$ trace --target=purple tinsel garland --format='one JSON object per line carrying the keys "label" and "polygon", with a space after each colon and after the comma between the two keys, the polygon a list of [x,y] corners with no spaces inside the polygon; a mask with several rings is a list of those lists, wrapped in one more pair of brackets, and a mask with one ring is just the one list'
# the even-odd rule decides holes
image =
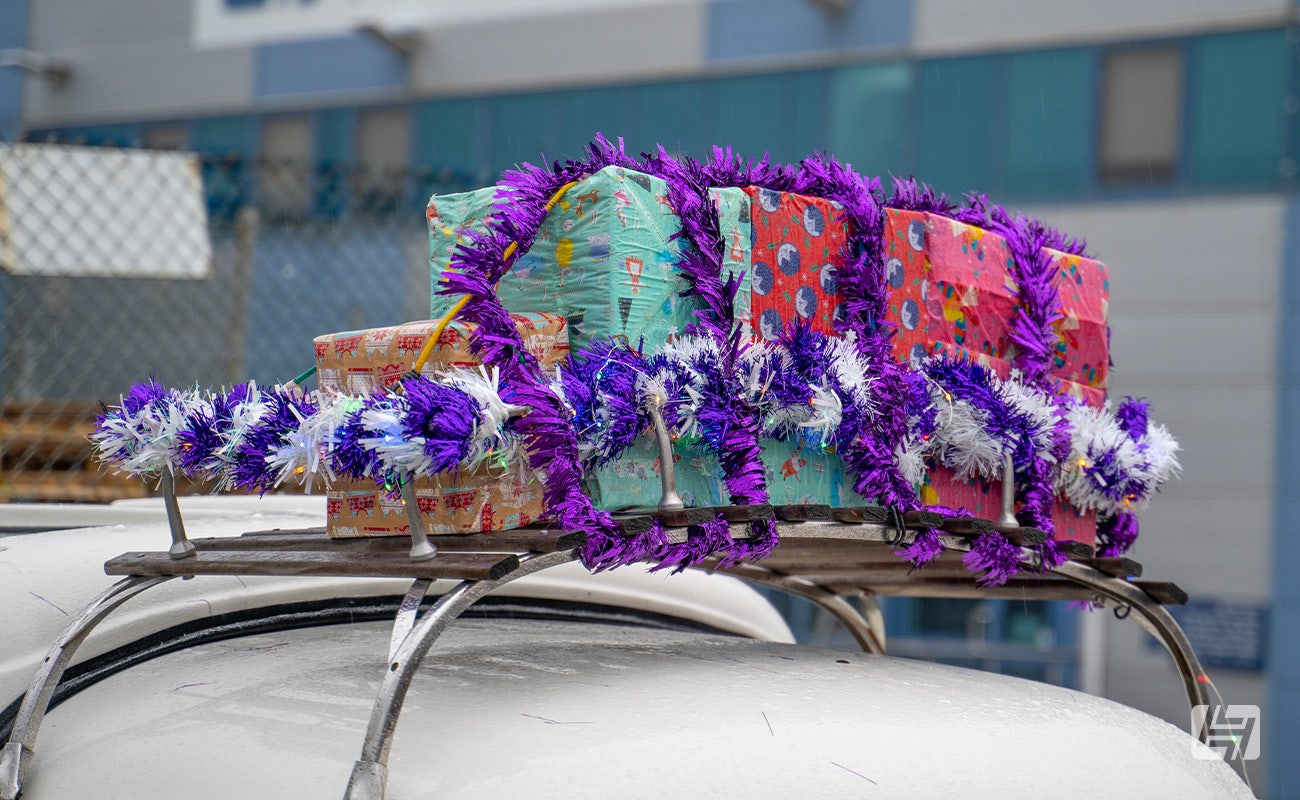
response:
{"label": "purple tinsel garland", "polygon": [[[710,337],[716,343],[721,359],[718,403],[708,403],[726,415],[716,438],[704,437],[713,445],[732,504],[761,505],[769,501],[759,439],[761,431],[759,415],[753,406],[732,383],[736,363],[745,351],[740,326],[734,324],[734,302],[742,276],[733,274],[724,281],[721,270],[725,245],[720,232],[717,211],[707,192],[711,181],[720,181],[723,186],[740,176],[734,173],[729,180],[723,175],[735,172],[739,162],[728,152],[715,150],[713,160],[706,166],[688,157],[673,158],[662,147],[646,161],[646,169],[666,181],[668,199],[681,221],[681,236],[685,241],[678,267],[691,287],[691,293],[703,302],[704,309],[696,314],[701,318],[687,330]],[[664,563],[684,563],[709,543],[718,545],[724,565],[766,556],[778,543],[774,521],[751,522],[749,538],[733,540],[725,534],[726,522],[720,518],[691,532],[684,544],[668,548]]]}
{"label": "purple tinsel garland", "polygon": [[638,376],[648,373],[648,366],[641,354],[617,342],[595,341],[584,351],[572,355],[568,364],[561,366],[559,376],[566,400],[573,410],[573,418],[580,442],[590,454],[587,460],[594,466],[601,466],[617,459],[637,440],[650,424],[649,416],[638,399],[637,384]]}
{"label": "purple tinsel garland", "polygon": [[907,401],[912,391],[903,366],[892,357],[892,329],[884,320],[888,309],[888,292],[882,248],[885,220],[879,179],[867,179],[832,158],[815,154],[801,162],[800,186],[804,191],[841,204],[848,232],[843,265],[836,274],[844,299],[844,315],[834,322],[841,333],[853,333],[859,356],[877,370],[872,388],[878,412],[869,419],[861,420],[854,435],[843,440],[839,453],[854,474],[853,490],[885,505],[911,511],[920,505],[915,490],[901,473],[894,454],[906,443],[909,431]]}
{"label": "purple tinsel garland", "polygon": [[317,406],[312,399],[281,388],[277,388],[265,394],[268,409],[257,421],[249,426],[235,447],[230,470],[234,486],[250,492],[255,490],[263,494],[275,485],[277,474],[270,466],[269,460],[286,442],[286,436],[298,430],[302,420],[317,412]]}
{"label": "purple tinsel garland", "polygon": [[197,477],[206,472],[213,472],[219,465],[220,449],[226,445],[229,428],[233,423],[233,414],[238,405],[247,401],[255,390],[251,383],[236,384],[228,392],[215,394],[210,406],[197,408],[187,415],[184,424],[177,434],[177,440],[180,452],[178,461],[183,473],[191,477]]}
{"label": "purple tinsel garland", "polygon": [[528,251],[548,210],[547,203],[561,187],[607,166],[637,167],[623,152],[621,139],[616,146],[600,135],[588,146],[586,161],[555,164],[552,172],[527,164],[505,173],[496,196],[495,211],[480,234],[467,234],[471,241],[456,248],[449,272],[444,272],[441,293],[469,296],[461,317],[477,327],[470,339],[470,350],[486,364],[499,367],[501,383],[511,391],[510,402],[530,409],[514,426],[521,436],[529,462],[542,479],[547,518],[563,529],[584,531],[588,537],[583,549],[583,562],[593,570],[619,565],[624,544],[610,513],[596,509],[582,489],[578,441],[569,410],[547,383],[535,358],[527,351],[513,322],[494,291],[496,283],[509,266],[505,251],[515,243],[514,259]]}
{"label": "purple tinsel garland", "polygon": [[[1005,238],[1011,257],[1012,276],[1016,283],[1019,306],[1013,322],[1010,338],[1018,348],[1013,363],[1022,371],[1026,383],[1049,390],[1051,363],[1060,335],[1056,326],[1063,318],[1061,299],[1055,281],[1056,269],[1053,257],[1043,248],[1050,248],[1078,254],[1085,252],[1082,240],[1068,239],[1058,231],[1031,217],[1021,216],[1011,217],[1000,205],[989,209],[989,228]],[[1047,532],[1048,540],[1038,548],[1043,569],[1055,568],[1066,559],[1063,546],[1055,540],[1051,511],[1054,501],[1053,481],[1054,467],[1042,458],[1036,458],[1023,475],[1019,496],[1024,522]],[[985,200],[972,198],[971,206],[984,209]]]}
{"label": "purple tinsel garland", "polygon": [[437,383],[421,375],[403,380],[401,400],[406,412],[402,417],[403,434],[409,439],[420,437],[424,439],[423,451],[430,460],[429,472],[456,471],[468,452],[470,440],[481,412],[481,406],[470,396],[454,388]]}

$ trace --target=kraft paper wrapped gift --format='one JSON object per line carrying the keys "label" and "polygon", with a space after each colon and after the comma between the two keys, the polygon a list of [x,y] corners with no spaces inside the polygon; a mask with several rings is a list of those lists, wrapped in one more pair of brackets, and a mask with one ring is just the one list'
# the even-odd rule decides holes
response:
{"label": "kraft paper wrapped gift", "polygon": [[[622,339],[635,348],[643,341],[647,351],[657,349],[696,320],[697,303],[681,295],[688,285],[676,268],[680,255],[680,221],[669,204],[667,185],[661,179],[628,169],[608,166],[581,181],[565,193],[544,220],[529,251],[521,256],[496,287],[503,305],[512,312],[544,310],[561,314],[570,321],[570,342],[575,353],[594,339]],[[437,317],[456,300],[437,294],[439,276],[450,265],[456,245],[467,241],[466,232],[481,231],[493,212],[494,188],[431,198],[426,211],[430,234],[433,316]],[[600,508],[615,509],[657,505],[661,495],[659,452],[648,434],[615,463],[598,470],[587,481],[586,490]],[[750,198],[742,189],[710,189],[725,244],[723,275],[744,273],[735,303],[737,320],[748,327],[750,312]],[[715,460],[682,444],[674,451],[678,491],[688,504],[709,505],[727,501]]]}
{"label": "kraft paper wrapped gift", "polygon": [[[635,347],[644,338],[646,350],[656,349],[696,319],[697,304],[680,295],[688,286],[676,267],[680,254],[680,221],[669,204],[667,186],[661,179],[628,169],[609,166],[585,178],[561,197],[543,222],[529,251],[520,257],[498,283],[498,297],[510,311],[544,311],[562,314],[571,320],[570,339],[575,352],[594,339],[622,338]],[[467,193],[431,197],[426,212],[430,234],[432,290],[431,316],[437,317],[456,300],[437,294],[440,274],[450,265],[456,245],[468,241],[464,233],[481,231],[493,212],[494,187]],[[750,309],[750,199],[741,189],[710,189],[725,243],[723,273],[745,273],[736,300],[736,317],[748,325]]]}
{"label": "kraft paper wrapped gift", "polygon": [[[426,319],[397,326],[322,335],[314,340],[319,387],[324,390],[360,395],[395,384],[402,374],[412,369],[420,352],[437,325],[436,321]],[[567,360],[569,352],[568,326],[565,318],[559,315],[542,313],[518,313],[512,315],[526,348],[548,372]],[[422,368],[422,373],[429,377],[449,367],[477,365],[480,361],[469,352],[468,340],[473,326],[454,319],[443,331],[430,358]]]}
{"label": "kraft paper wrapped gift", "polygon": [[[491,530],[508,530],[529,524],[544,512],[541,484],[520,458],[505,467],[484,467],[472,472],[448,473],[415,480],[416,501],[428,532],[437,534],[470,533]],[[394,384],[414,363],[437,322],[421,321],[393,327],[324,335],[315,339],[319,388],[357,395]],[[409,534],[409,524],[400,496],[364,482],[341,482],[327,492],[327,531],[334,538]],[[535,313],[512,315],[527,348],[549,371],[568,357],[567,321],[560,315]],[[422,374],[431,375],[453,366],[475,366],[478,362],[468,348],[469,325],[454,321],[444,330]]]}

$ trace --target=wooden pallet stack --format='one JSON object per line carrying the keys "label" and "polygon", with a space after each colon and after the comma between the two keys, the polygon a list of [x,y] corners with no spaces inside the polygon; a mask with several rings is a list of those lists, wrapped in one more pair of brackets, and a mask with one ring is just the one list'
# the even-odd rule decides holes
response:
{"label": "wooden pallet stack", "polygon": [[87,437],[92,431],[98,406],[92,403],[53,401],[18,402],[10,401],[0,405],[0,502],[89,502],[101,503],[124,498],[148,496],[148,488],[138,480],[104,471],[92,457],[92,447]]}

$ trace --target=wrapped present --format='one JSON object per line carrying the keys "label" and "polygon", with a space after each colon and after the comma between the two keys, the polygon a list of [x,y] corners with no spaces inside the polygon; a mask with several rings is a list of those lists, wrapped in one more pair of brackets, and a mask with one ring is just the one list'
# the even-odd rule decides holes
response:
{"label": "wrapped present", "polygon": [[[544,512],[541,484],[520,459],[503,467],[491,466],[457,474],[441,473],[431,478],[416,478],[414,485],[416,500],[428,532],[438,534],[469,533],[490,530],[506,530],[527,525]],[[406,372],[410,371],[437,322],[421,321],[398,326],[324,335],[315,339],[320,390],[358,394],[393,385]],[[341,481],[327,492],[327,530],[331,537],[409,535],[409,524],[400,495],[369,483]],[[544,313],[512,314],[525,345],[547,371],[569,357],[568,328],[565,317]],[[443,331],[421,374],[431,377],[450,367],[473,366],[479,363],[469,350],[468,338],[473,326],[455,320]]]}
{"label": "wrapped present", "polygon": [[[835,335],[834,321],[841,298],[836,279],[836,265],[841,263],[848,234],[844,222],[838,219],[842,207],[837,203],[820,198],[750,186],[744,190],[751,200],[752,242],[752,329],[757,338],[775,340],[784,328],[799,320],[818,332]],[[844,474],[839,458],[810,443],[763,440],[763,457],[769,494],[774,504],[841,504],[845,501]]]}
{"label": "wrapped present", "polygon": [[[579,350],[596,338],[623,338],[635,347],[644,339],[647,349],[655,349],[696,319],[697,305],[680,296],[687,285],[675,267],[680,256],[680,221],[668,203],[668,188],[662,179],[619,167],[607,167],[592,174],[567,191],[545,218],[531,247],[500,280],[497,289],[499,300],[512,311],[543,311],[559,313],[571,320],[571,344]],[[450,266],[456,245],[468,241],[467,232],[479,231],[493,211],[494,188],[431,198],[425,214],[429,224],[433,286],[432,316],[438,317],[455,299],[437,294],[440,274]],[[710,189],[710,195],[719,213],[720,230],[726,243],[723,273],[745,273],[736,300],[736,317],[747,324],[750,316],[750,198],[740,189]]]}
{"label": "wrapped present", "polygon": [[[358,395],[394,385],[402,374],[412,369],[419,354],[437,325],[436,321],[426,320],[391,327],[327,334],[314,339],[320,389]],[[568,324],[563,316],[544,313],[518,313],[512,315],[526,347],[548,372],[567,359],[569,352]],[[430,358],[423,366],[421,373],[430,376],[449,367],[477,365],[479,361],[469,352],[468,339],[473,326],[460,321],[452,321],[442,332]]]}
{"label": "wrapped present", "polygon": [[784,327],[798,319],[804,321],[814,330],[829,334],[835,333],[834,322],[840,300],[835,265],[840,263],[848,235],[845,224],[837,219],[842,207],[825,199],[749,186],[745,191],[750,198],[753,239],[752,320],[755,333],[766,340],[776,339]]}
{"label": "wrapped present", "polygon": [[[662,179],[620,167],[605,167],[566,191],[544,220],[531,247],[502,278],[497,287],[499,300],[511,311],[553,311],[569,319],[571,343],[576,351],[595,339],[616,338],[654,351],[696,321],[697,302],[681,297],[688,285],[675,267],[680,257],[680,221],[668,203],[668,187]],[[450,265],[456,245],[468,240],[466,231],[479,231],[491,213],[495,188],[431,198],[426,212],[430,233],[434,317],[455,301],[437,294],[438,276]],[[596,471],[586,486],[599,508],[611,509],[652,506],[660,500],[659,453],[648,435],[616,463]],[[750,198],[742,189],[709,189],[725,244],[723,274],[743,274],[735,302],[736,319],[747,327],[750,319],[751,245]],[[709,459],[682,446],[675,451],[675,459],[698,466],[678,471],[678,492],[690,503],[717,504],[722,488],[716,465],[703,465]]]}
{"label": "wrapped present", "polygon": [[[510,529],[526,526],[543,513],[544,507],[540,485],[522,464],[502,471],[488,469],[452,476],[437,482],[428,478],[417,478],[414,483],[416,501],[427,532],[431,534],[451,534]],[[410,535],[409,521],[400,494],[368,485],[355,483],[347,485],[339,485],[327,492],[327,531],[332,538]]]}
{"label": "wrapped present", "polygon": [[[884,246],[887,280],[890,286],[889,319],[897,325],[894,343],[895,354],[902,359],[941,355],[951,358],[971,358],[1006,378],[1016,352],[1010,336],[1018,305],[1010,251],[1001,235],[935,214],[887,208]],[[1097,260],[1052,251],[1064,317],[1057,325],[1059,337],[1052,374],[1062,382],[1062,388],[1096,408],[1105,402],[1109,360],[1107,325],[1109,287],[1106,266]]]}
{"label": "wrapped present", "polygon": [[[933,466],[927,472],[924,482],[920,488],[920,498],[923,505],[965,509],[977,517],[996,520],[1001,515],[1002,483],[977,477],[962,479],[951,469],[941,466]],[[1096,541],[1097,512],[1080,510],[1058,496],[1051,513],[1055,538],[1062,541],[1079,541],[1092,547]]]}
{"label": "wrapped present", "polygon": [[[889,317],[897,325],[893,351],[901,359],[940,355],[953,359],[972,359],[1006,379],[1016,352],[1010,337],[1018,307],[1010,250],[1002,235],[941,216],[919,211],[887,209],[884,246],[887,280],[890,288]],[[1108,285],[1105,265],[1094,260],[1052,251],[1064,317],[1056,326],[1060,337],[1051,371],[1065,390],[1097,408],[1104,404],[1108,359]],[[973,478],[964,481],[941,466],[931,469],[921,490],[923,504],[965,509],[980,516],[996,518],[1000,512],[1001,484]],[[1080,512],[1059,499],[1052,511],[1058,539],[1072,539],[1091,544],[1095,539],[1097,516]]]}

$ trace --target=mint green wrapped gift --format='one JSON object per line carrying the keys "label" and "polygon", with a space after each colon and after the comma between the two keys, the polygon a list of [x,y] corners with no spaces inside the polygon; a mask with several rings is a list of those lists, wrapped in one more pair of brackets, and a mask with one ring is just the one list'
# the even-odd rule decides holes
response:
{"label": "mint green wrapped gift", "polygon": [[[646,350],[658,348],[696,319],[697,304],[680,296],[688,285],[678,271],[680,221],[667,202],[667,186],[661,179],[621,167],[607,167],[582,180],[563,195],[543,222],[528,253],[522,255],[498,283],[498,296],[510,311],[560,313],[570,319],[571,344],[576,352],[597,338],[620,338],[635,347],[644,339]],[[456,300],[436,294],[439,276],[448,266],[457,242],[467,241],[463,231],[480,231],[491,213],[495,187],[470,192],[431,198],[427,211],[430,229],[432,288],[431,316],[440,317]],[[718,210],[721,230],[727,243],[723,274],[745,272],[736,301],[737,318],[748,327],[750,302],[750,247],[749,198],[742,189],[713,189],[709,192]]]}
{"label": "mint green wrapped gift", "polygon": [[[607,167],[569,188],[544,220],[528,253],[522,255],[498,283],[498,298],[513,312],[560,313],[569,319],[572,350],[578,352],[594,339],[615,338],[652,353],[695,321],[698,301],[680,296],[689,286],[678,270],[680,221],[668,203],[666,183],[657,177],[619,167]],[[839,503],[843,480],[838,458],[808,444],[764,440],[764,457],[772,503]],[[492,212],[496,186],[470,192],[431,198],[428,206],[432,283],[431,317],[441,317],[457,299],[436,294],[440,274],[449,267],[456,244],[467,242],[466,231],[481,231]],[[660,498],[660,457],[649,433],[616,462],[593,472],[585,486],[599,508],[616,509],[657,505]],[[735,303],[737,321],[749,329],[751,257],[750,198],[743,189],[710,189],[724,242],[723,276],[744,273]],[[678,493],[688,505],[718,505],[730,502],[716,458],[684,442],[678,442],[674,454]]]}

